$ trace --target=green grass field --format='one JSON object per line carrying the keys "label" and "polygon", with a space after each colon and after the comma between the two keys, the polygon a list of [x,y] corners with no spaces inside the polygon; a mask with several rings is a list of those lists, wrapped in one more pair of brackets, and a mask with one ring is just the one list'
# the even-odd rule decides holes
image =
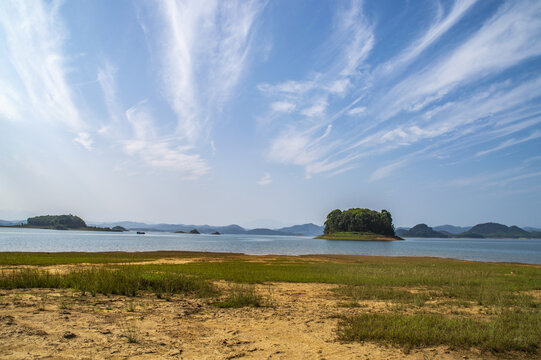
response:
{"label": "green grass field", "polygon": [[[257,257],[234,254],[214,254],[174,252],[150,253],[65,253],[55,254],[33,253],[0,253],[0,264],[7,265],[0,273],[0,289],[27,288],[71,288],[88,293],[119,294],[133,296],[149,291],[158,295],[180,293],[216,298],[211,302],[220,307],[261,306],[261,298],[250,284],[272,282],[304,282],[336,284],[334,294],[343,306],[356,308],[354,315],[344,315],[338,323],[337,334],[342,341],[373,341],[400,346],[406,349],[437,345],[462,348],[472,347],[512,357],[516,354],[539,354],[541,339],[541,266],[471,262],[432,258],[328,256],[285,257]],[[46,268],[19,269],[15,265],[44,265],[72,263],[105,264],[101,266],[87,266],[61,273],[49,273]],[[134,262],[154,260],[164,258],[193,258],[193,262],[178,264],[128,264]],[[225,280],[233,284],[224,298],[213,284],[212,280]],[[370,313],[363,311],[366,302],[376,301],[385,305],[380,312]]]}

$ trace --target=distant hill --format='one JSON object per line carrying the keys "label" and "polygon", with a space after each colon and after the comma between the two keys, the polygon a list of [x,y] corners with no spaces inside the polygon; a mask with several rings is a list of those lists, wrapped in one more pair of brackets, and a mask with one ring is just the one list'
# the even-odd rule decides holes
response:
{"label": "distant hill", "polygon": [[[397,235],[403,237],[416,237],[439,238],[530,238],[541,239],[541,231],[528,231],[516,226],[508,226],[497,223],[490,222],[488,223],[478,224],[472,227],[462,227],[451,225],[442,225],[432,228],[424,224],[419,224],[410,229],[404,228],[400,228],[396,229]],[[528,229],[537,229],[529,227]],[[463,230],[458,232],[458,230]]]}
{"label": "distant hill", "polygon": [[471,229],[471,227],[464,227],[451,225],[445,224],[447,225],[441,225],[433,227],[435,231],[443,232],[447,232],[453,234],[458,234],[464,232],[465,232]]}
{"label": "distant hill", "polygon": [[309,224],[297,225],[276,229],[277,231],[295,235],[316,236],[323,234],[324,227],[316,225],[312,223],[307,223]]}
{"label": "distant hill", "polygon": [[257,229],[248,230],[244,233],[246,234],[255,235],[280,235],[284,236],[288,235],[292,235],[291,233],[281,232],[282,231],[273,230],[265,228],[255,228]]}
{"label": "distant hill", "polygon": [[296,225],[279,229],[269,229],[265,228],[247,229],[235,224],[224,226],[201,225],[187,224],[167,224],[163,223],[155,224],[148,224],[139,222],[123,221],[118,222],[101,222],[92,224],[100,226],[121,226],[130,230],[165,232],[180,232],[189,233],[192,229],[196,229],[203,234],[211,234],[217,232],[221,234],[240,234],[263,235],[300,235],[313,236],[323,234],[323,227],[313,224]]}
{"label": "distant hill", "polygon": [[403,237],[407,237],[428,238],[446,238],[449,236],[441,232],[435,231],[430,227],[425,224],[418,224],[409,230],[403,231],[397,231],[398,236]]}
{"label": "distant hill", "polygon": [[509,238],[534,237],[535,235],[527,231],[516,226],[507,226],[502,224],[489,222],[490,223],[485,223],[476,225],[466,232],[461,233],[456,235],[458,237],[473,237],[496,238]]}
{"label": "distant hill", "polygon": [[530,226],[526,227],[523,227],[523,229],[529,232],[541,232],[541,228],[533,227],[529,227]]}
{"label": "distant hill", "polygon": [[0,220],[0,226],[10,226],[15,225],[26,224],[26,220]]}

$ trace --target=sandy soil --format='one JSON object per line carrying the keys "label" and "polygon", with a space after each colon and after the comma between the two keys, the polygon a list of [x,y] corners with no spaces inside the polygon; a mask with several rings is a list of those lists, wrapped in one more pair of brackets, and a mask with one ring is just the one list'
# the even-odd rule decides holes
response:
{"label": "sandy soil", "polygon": [[[414,350],[407,354],[402,349],[373,343],[341,343],[336,340],[336,330],[339,314],[358,311],[379,311],[387,305],[383,302],[366,302],[362,308],[344,308],[331,291],[336,285],[320,284],[275,283],[257,286],[257,291],[269,299],[271,306],[259,308],[219,309],[207,303],[208,300],[177,296],[169,300],[157,299],[153,294],[129,298],[118,296],[84,296],[72,290],[39,290],[35,289],[0,291],[0,359],[234,359],[238,358],[277,359],[491,359],[493,355],[470,351],[452,351],[442,347]],[[128,335],[135,336],[137,343],[128,343]],[[220,287],[229,287],[225,282],[219,282]]]}

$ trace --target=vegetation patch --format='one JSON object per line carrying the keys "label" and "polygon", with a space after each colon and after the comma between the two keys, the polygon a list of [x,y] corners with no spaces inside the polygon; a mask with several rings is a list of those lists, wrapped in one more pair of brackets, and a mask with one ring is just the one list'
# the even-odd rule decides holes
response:
{"label": "vegetation patch", "polygon": [[541,342],[541,317],[539,312],[504,312],[489,321],[482,321],[464,317],[449,317],[437,314],[430,314],[426,313],[410,315],[400,314],[381,314],[367,313],[344,317],[338,324],[338,335],[341,341],[371,341],[384,342],[409,348],[428,346],[446,345],[452,347],[469,348],[474,347],[484,350],[495,352],[502,352],[517,351],[531,353],[537,353]]}
{"label": "vegetation patch", "polygon": [[264,301],[263,297],[256,292],[255,286],[251,285],[241,284],[236,284],[230,289],[226,298],[222,301],[214,302],[213,305],[220,308],[238,308],[250,306],[256,307],[260,307],[264,305]]}
{"label": "vegetation patch", "polygon": [[88,252],[60,252],[56,253],[38,252],[0,252],[0,265],[34,265],[41,266],[71,264],[79,264],[83,263],[94,264],[124,263],[149,261],[166,258],[180,258],[178,259],[204,257],[209,259],[238,257],[240,254],[212,253],[195,252],[185,251],[155,251],[153,252],[97,252],[92,253]]}
{"label": "vegetation patch", "polygon": [[1,271],[0,276],[0,288],[5,289],[36,288],[71,288],[94,295],[98,293],[107,295],[112,294],[134,296],[141,291],[153,292],[157,294],[170,293],[188,293],[202,297],[218,295],[218,290],[211,283],[193,276],[188,276],[167,272],[150,271],[138,266],[124,266],[116,268],[106,268],[102,267],[82,270],[76,270],[63,274],[54,274],[44,270],[34,269],[25,269],[10,271]]}

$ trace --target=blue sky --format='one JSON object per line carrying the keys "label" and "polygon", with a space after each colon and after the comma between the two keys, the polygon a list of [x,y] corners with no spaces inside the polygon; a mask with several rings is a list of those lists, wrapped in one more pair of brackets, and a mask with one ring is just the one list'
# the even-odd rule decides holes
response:
{"label": "blue sky", "polygon": [[246,226],[278,226],[309,222],[322,224],[327,213],[334,208],[364,207],[390,210],[397,226],[420,223],[469,225],[489,221],[541,227],[541,1],[279,1],[266,2],[253,1],[1,1],[0,9],[0,218],[17,219],[44,213],[74,213],[93,221],[136,220],[150,222],[238,224]]}

